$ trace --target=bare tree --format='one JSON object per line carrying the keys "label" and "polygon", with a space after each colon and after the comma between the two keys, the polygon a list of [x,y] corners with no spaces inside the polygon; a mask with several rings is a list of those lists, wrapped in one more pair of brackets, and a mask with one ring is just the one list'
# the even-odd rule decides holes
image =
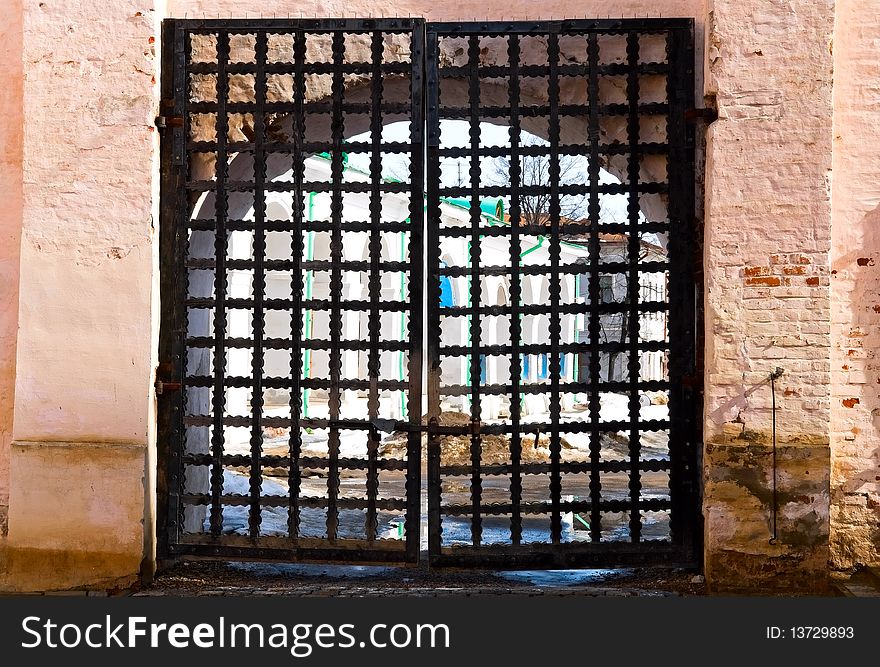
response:
{"label": "bare tree", "polygon": [[[386,156],[383,162],[383,177],[406,183],[410,183],[411,165],[411,158],[407,155],[395,155],[392,157]],[[466,159],[461,158],[452,160],[452,166],[455,170],[451,177],[445,174],[441,184],[444,187],[467,188],[468,165]],[[445,165],[441,162],[441,172]]]}
{"label": "bare tree", "polygon": [[385,154],[382,159],[383,172],[382,174],[383,178],[395,180],[402,183],[409,183],[411,176],[411,158],[406,155],[400,155],[396,154],[392,155]]}
{"label": "bare tree", "polygon": [[[551,158],[549,153],[540,155],[524,155],[519,158],[520,174],[518,185],[521,188],[542,188],[538,193],[522,193],[517,196],[520,210],[521,224],[540,225],[547,223],[552,199],[549,187],[551,183]],[[569,155],[560,155],[558,162],[558,185],[586,184],[587,177],[584,172],[585,162],[582,158]],[[510,157],[500,157],[493,160],[488,179],[490,185],[512,187]],[[586,195],[565,195],[560,198],[560,217],[578,220],[584,216]],[[526,148],[546,147],[547,143],[533,135],[523,134],[519,145]]]}

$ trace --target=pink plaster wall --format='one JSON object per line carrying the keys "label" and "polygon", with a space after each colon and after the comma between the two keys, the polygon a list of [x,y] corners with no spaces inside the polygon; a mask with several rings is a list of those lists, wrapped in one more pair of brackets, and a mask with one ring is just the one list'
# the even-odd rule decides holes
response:
{"label": "pink plaster wall", "polygon": [[[326,16],[413,15],[433,20],[512,19],[612,16],[691,16],[697,19],[698,63],[706,33],[706,89],[717,96],[721,118],[709,129],[705,172],[706,440],[713,441],[739,428],[763,446],[771,419],[767,375],[777,364],[787,371],[780,385],[780,437],[815,462],[798,467],[823,480],[828,468],[829,419],[833,420],[835,511],[855,527],[837,532],[838,562],[848,562],[844,545],[866,544],[876,504],[877,396],[871,348],[876,346],[875,298],[880,281],[871,262],[879,262],[876,227],[880,202],[870,150],[877,127],[878,72],[876,68],[877,11],[865,11],[866,0],[838,0],[836,63],[831,48],[835,17],[833,0],[714,0],[562,1],[488,0],[473,11],[456,2],[401,0],[397,2],[252,0],[6,0],[0,25],[0,47],[24,54],[0,59],[4,93],[0,100],[0,220],[0,505],[8,485],[9,411],[14,388],[16,456],[20,494],[25,499],[43,467],[105,477],[100,466],[88,464],[96,446],[116,445],[126,471],[100,492],[129,507],[124,527],[93,520],[87,506],[95,494],[72,494],[82,506],[69,512],[85,522],[72,549],[86,550],[88,538],[126,552],[117,572],[130,572],[139,544],[133,532],[138,498],[150,517],[149,463],[141,481],[138,471],[148,460],[153,418],[151,384],[156,345],[156,136],[157,20],[162,17]],[[766,549],[765,509],[737,479],[736,444],[709,462],[726,485],[707,495],[707,542],[716,552],[772,558],[789,554]],[[827,530],[828,500],[820,488],[808,501],[796,500],[791,529],[802,528],[800,512],[809,512],[821,543]],[[19,548],[39,549],[33,513],[46,509],[21,502],[16,505]],[[832,240],[832,67],[838,64],[834,154],[834,276],[829,275]],[[46,485],[45,506],[57,506],[65,486]],[[7,287],[19,268],[17,223],[21,223],[20,289]],[[9,355],[18,317],[20,328],[15,371]],[[823,552],[810,546],[809,567],[822,567]],[[745,574],[764,565],[757,560],[744,564]],[[43,442],[83,444],[44,448]],[[843,370],[844,357],[861,361]],[[724,564],[734,574],[741,563]]]}
{"label": "pink plaster wall", "polygon": [[[145,556],[149,561],[154,533],[151,497],[156,494],[149,464],[153,437],[152,385],[156,338],[156,140],[154,122],[158,105],[155,2],[153,0],[23,0],[17,51],[23,74],[3,78],[4,98],[10,102],[10,118],[24,117],[24,131],[14,161],[20,175],[20,270],[17,303],[18,336],[15,365],[13,447],[8,447],[5,412],[0,413],[0,488],[9,488],[5,567],[0,567],[0,587],[30,590],[94,585],[129,585],[138,574]],[[3,327],[15,324],[4,298]],[[19,100],[4,96],[10,80]],[[57,524],[77,527],[66,534]]]}
{"label": "pink plaster wall", "polygon": [[433,2],[429,0],[396,0],[392,2],[374,2],[370,0],[277,0],[273,2],[258,0],[167,0],[168,16],[183,18],[185,14],[192,18],[209,18],[257,16],[273,17],[359,17],[378,16],[397,17],[422,17],[429,20],[496,20],[574,18],[627,18],[651,16],[680,17],[703,17],[705,0],[619,0],[612,5],[600,0],[558,0],[554,2],[536,2],[528,0],[488,0],[467,5],[456,2]]}
{"label": "pink plaster wall", "polygon": [[24,157],[24,207],[21,260],[20,326],[28,335],[19,337],[16,394],[15,439],[30,441],[50,440],[147,442],[153,333],[153,163],[155,136],[157,58],[152,0],[48,0],[41,2],[27,0],[24,13],[25,114]]}
{"label": "pink plaster wall", "polygon": [[877,155],[880,131],[880,0],[838,0],[834,47],[835,74],[834,117],[832,276],[831,416],[832,420],[832,559],[836,566],[849,567],[858,563],[880,563],[880,381],[880,228],[880,162]]}
{"label": "pink plaster wall", "polygon": [[22,59],[22,0],[8,0],[0,15],[0,79],[3,83],[3,93],[0,97],[0,540],[6,535],[6,513],[9,491],[9,458],[12,439],[15,380],[15,361],[18,318],[19,256],[22,210],[22,147],[23,127],[22,104],[23,86]]}
{"label": "pink plaster wall", "polygon": [[[706,55],[706,86],[717,98],[719,117],[707,133],[704,254],[705,278],[705,395],[703,480],[704,558],[708,586],[714,591],[771,588],[818,593],[828,586],[829,528],[830,311],[829,256],[831,241],[832,34],[834,23],[834,0],[710,2]],[[770,375],[778,366],[785,372],[777,384],[778,502],[773,501],[772,425],[773,417]],[[774,524],[780,539],[772,541]]]}
{"label": "pink plaster wall", "polygon": [[706,441],[721,437],[725,423],[738,422],[756,438],[767,438],[771,423],[771,398],[768,377],[777,365],[786,371],[780,382],[778,429],[783,441],[828,444],[830,306],[828,280],[831,233],[830,187],[833,0],[796,0],[784,3],[762,0],[714,1],[707,30],[707,90],[717,95],[719,117],[707,136],[705,257],[706,321]]}

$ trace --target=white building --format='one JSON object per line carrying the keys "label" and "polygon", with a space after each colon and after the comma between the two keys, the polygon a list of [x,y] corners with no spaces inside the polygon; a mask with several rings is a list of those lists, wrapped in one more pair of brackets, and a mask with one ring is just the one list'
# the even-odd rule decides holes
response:
{"label": "white building", "polygon": [[[560,265],[584,264],[584,272],[561,275],[561,304],[587,303],[589,292],[588,248],[586,239],[566,239],[561,242]],[[524,235],[520,239],[520,266],[550,266],[549,237]],[[480,238],[481,266],[510,266],[511,247],[509,236]],[[509,306],[510,276],[483,276],[479,296],[482,306]],[[505,345],[510,343],[510,317],[504,315],[483,317],[479,327],[482,345]],[[521,276],[521,304],[528,305],[549,304],[550,276],[542,274]],[[441,263],[451,267],[469,267],[471,242],[465,237],[444,237],[441,241]],[[469,276],[454,276],[441,279],[441,307],[470,304]],[[445,357],[441,369],[441,387],[470,384],[470,357]],[[442,345],[469,345],[470,325],[468,316],[441,317]],[[329,311],[304,311],[301,322],[303,340],[330,340]],[[550,321],[548,315],[526,315],[521,318],[522,344],[548,344]],[[550,383],[548,354],[528,354],[521,358],[522,383]],[[381,300],[385,302],[408,300],[407,272],[388,271],[381,274]],[[408,261],[408,232],[384,232],[381,243],[381,261]],[[342,261],[369,260],[369,234],[365,232],[342,232]],[[369,272],[365,271],[342,271],[342,301],[367,300]],[[504,384],[510,381],[509,358],[491,355],[481,360],[481,384]],[[470,226],[470,206],[467,200],[441,201],[441,225],[445,228]],[[330,260],[330,232],[303,232],[303,260]],[[265,310],[264,338],[288,339],[293,335],[289,310]],[[329,378],[329,354],[325,349],[303,350],[302,373],[304,378]],[[385,193],[382,199],[382,221],[404,221],[409,217],[409,193]],[[386,311],[381,314],[380,339],[406,341],[408,324],[404,312]],[[304,299],[330,298],[330,271],[308,270],[303,274]],[[588,315],[565,314],[561,321],[562,343],[588,342]],[[407,354],[401,350],[380,355],[380,379],[407,380]],[[369,193],[343,194],[342,221],[370,220]],[[368,336],[368,312],[344,311],[341,340],[365,340]],[[639,318],[639,339],[665,341],[667,337],[665,313],[644,313]],[[264,377],[289,377],[291,364],[290,350],[267,349],[264,353]],[[625,274],[600,275],[600,295],[604,302],[624,302],[628,293]],[[290,232],[266,233],[266,260],[291,260],[293,244]],[[266,219],[287,220],[292,219],[292,194],[274,191],[266,194]],[[666,301],[666,274],[640,274],[640,301]],[[628,237],[603,233],[600,237],[602,262],[626,261]],[[232,299],[252,299],[253,270],[230,270],[227,295]],[[368,380],[366,351],[343,351],[342,378]],[[304,200],[306,220],[330,220],[330,193],[309,193]],[[291,297],[290,271],[266,271],[266,299]],[[380,415],[390,418],[406,418],[405,394],[399,391],[383,391],[380,397]],[[600,360],[602,380],[626,379],[627,355],[603,354]],[[584,378],[587,356],[570,352],[561,357],[562,383]],[[326,391],[303,390],[303,414],[311,418],[328,416]],[[305,182],[331,182],[330,163],[326,156],[314,156],[305,161]],[[251,311],[230,310],[227,337],[253,337]],[[603,341],[625,341],[626,316],[608,314],[600,318]],[[230,348],[227,373],[238,377],[251,375],[251,350]],[[664,372],[664,352],[643,352],[641,360],[641,379],[660,379]],[[509,225],[501,199],[481,203],[481,226]],[[253,234],[237,231],[230,234],[230,259],[252,259]],[[366,417],[366,392],[345,390],[342,398],[345,417]],[[226,405],[228,414],[249,414],[250,389],[228,388]],[[507,397],[486,395],[480,405],[483,420],[503,417],[510,409]],[[288,404],[288,392],[268,389],[264,397],[268,415],[276,409],[282,414]],[[523,415],[546,413],[547,394],[528,395],[523,405]],[[662,259],[664,254],[659,245],[641,243],[640,262]],[[444,409],[468,411],[467,397],[453,395],[444,400]],[[344,182],[369,182],[370,175],[345,165]],[[564,411],[587,397],[570,393],[563,396]]]}

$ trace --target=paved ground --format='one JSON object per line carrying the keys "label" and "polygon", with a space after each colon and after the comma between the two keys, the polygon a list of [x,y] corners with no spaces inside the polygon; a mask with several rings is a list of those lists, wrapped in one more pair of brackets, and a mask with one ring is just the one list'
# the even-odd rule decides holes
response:
{"label": "paved ground", "polygon": [[462,570],[431,570],[424,566],[401,568],[396,567],[243,563],[221,563],[195,561],[179,563],[159,574],[151,586],[133,594],[137,596],[260,596],[339,597],[410,596],[415,597],[505,595],[548,596],[656,596],[705,595],[705,586],[694,571],[677,569],[576,570],[566,571],[529,571],[511,572]]}

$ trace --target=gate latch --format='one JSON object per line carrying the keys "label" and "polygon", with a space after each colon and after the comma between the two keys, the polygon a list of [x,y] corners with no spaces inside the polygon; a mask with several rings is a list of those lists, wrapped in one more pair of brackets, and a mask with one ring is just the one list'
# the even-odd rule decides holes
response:
{"label": "gate latch", "polygon": [[154,386],[157,395],[167,394],[181,390],[181,382],[171,381],[167,379],[172,373],[171,364],[165,363],[158,364]]}
{"label": "gate latch", "polygon": [[154,385],[157,395],[161,395],[170,393],[181,390],[181,383],[175,382],[164,381],[158,378],[157,378]]}

